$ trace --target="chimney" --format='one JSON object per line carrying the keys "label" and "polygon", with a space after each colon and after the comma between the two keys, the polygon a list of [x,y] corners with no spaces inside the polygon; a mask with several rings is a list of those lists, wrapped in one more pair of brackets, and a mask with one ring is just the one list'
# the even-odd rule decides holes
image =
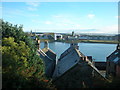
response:
{"label": "chimney", "polygon": [[72,44],[71,42],[70,47],[72,47],[78,49],[79,49],[78,43],[74,43],[72,39]]}
{"label": "chimney", "polygon": [[74,31],[72,31],[72,36],[74,36]]}
{"label": "chimney", "polygon": [[87,59],[91,61],[92,63],[92,56],[87,56]]}
{"label": "chimney", "polygon": [[37,41],[38,45],[38,51],[40,48],[40,40]]}
{"label": "chimney", "polygon": [[48,48],[48,41],[45,41],[44,44],[44,48]]}
{"label": "chimney", "polygon": [[117,50],[120,50],[120,44],[117,45]]}
{"label": "chimney", "polygon": [[120,58],[120,44],[117,45],[118,55],[119,60]]}
{"label": "chimney", "polygon": [[35,44],[38,50],[40,49],[40,40],[36,40],[36,44]]}

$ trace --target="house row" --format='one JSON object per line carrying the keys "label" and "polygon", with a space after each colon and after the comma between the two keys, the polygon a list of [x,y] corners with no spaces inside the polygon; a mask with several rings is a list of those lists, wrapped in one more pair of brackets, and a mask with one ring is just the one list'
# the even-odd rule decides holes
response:
{"label": "house row", "polygon": [[117,40],[117,37],[115,36],[88,36],[84,35],[86,36],[82,35],[84,36],[81,35],[79,38],[79,39],[88,40]]}
{"label": "house row", "polygon": [[118,37],[120,34],[116,35],[75,35],[73,31],[71,35],[68,35],[64,37],[66,41],[67,40],[118,40]]}
{"label": "house row", "polygon": [[120,34],[116,35],[75,35],[73,31],[71,35],[62,34],[58,33],[39,33],[35,32],[37,33],[33,32],[32,31],[31,38],[34,39],[35,39],[36,35],[39,39],[43,39],[56,40],[118,40],[118,37]]}
{"label": "house row", "polygon": [[65,39],[68,40],[117,40],[119,39],[115,36],[95,36],[81,35],[76,35],[74,36],[69,36]]}
{"label": "house row", "polygon": [[86,87],[93,87],[96,83],[95,81],[99,80],[106,81],[106,79],[94,65],[92,60],[92,56],[86,56],[81,52],[80,52],[78,48],[79,48],[78,44],[73,42],[71,43],[69,48],[63,52],[58,60],[56,60],[56,55],[48,46],[48,42],[45,42],[44,44],[44,48],[42,49],[38,48],[38,54],[43,60],[45,64],[45,72],[46,76],[47,76],[53,79],[53,83],[58,87],[67,87],[71,88],[76,87],[80,88],[85,86]]}
{"label": "house row", "polygon": [[44,39],[51,40],[59,40],[63,39],[63,35],[56,33],[51,33],[53,34],[49,33],[44,33],[46,34],[41,34],[31,35],[31,38],[34,39],[37,37],[40,39],[46,40]]}

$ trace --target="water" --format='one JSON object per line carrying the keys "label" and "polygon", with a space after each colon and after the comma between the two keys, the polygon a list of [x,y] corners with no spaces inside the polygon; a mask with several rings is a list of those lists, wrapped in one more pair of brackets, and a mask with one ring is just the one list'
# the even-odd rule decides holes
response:
{"label": "water", "polygon": [[[93,56],[91,57],[95,60],[93,61],[106,61],[106,57],[112,53],[116,48],[117,44],[108,44],[94,43],[78,43],[79,46],[79,50],[86,56]],[[62,53],[71,46],[70,45],[69,43],[57,42],[51,42],[53,43],[49,43],[49,48],[54,51],[57,55],[57,58],[59,58]],[[42,42],[41,41],[40,48],[44,48],[44,43]]]}

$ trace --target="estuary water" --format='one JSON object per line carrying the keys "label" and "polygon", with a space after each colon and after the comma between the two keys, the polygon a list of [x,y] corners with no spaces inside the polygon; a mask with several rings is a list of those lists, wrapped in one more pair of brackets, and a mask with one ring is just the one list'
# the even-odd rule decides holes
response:
{"label": "estuary water", "polygon": [[[86,56],[92,56],[93,60],[96,61],[106,61],[106,57],[111,54],[115,49],[116,51],[116,48],[117,44],[109,44],[95,43],[78,43],[80,52],[81,52]],[[59,58],[62,53],[70,47],[70,44],[69,43],[57,42],[52,42],[48,44],[49,48],[54,51],[57,55],[57,60]],[[42,42],[41,41],[40,46],[41,49],[44,48],[44,43]]]}

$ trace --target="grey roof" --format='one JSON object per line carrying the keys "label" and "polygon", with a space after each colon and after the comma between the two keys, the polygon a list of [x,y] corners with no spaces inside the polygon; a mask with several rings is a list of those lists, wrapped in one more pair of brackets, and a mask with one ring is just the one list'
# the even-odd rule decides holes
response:
{"label": "grey roof", "polygon": [[[55,67],[56,63],[56,54],[55,54],[48,49],[43,49],[46,51],[44,52],[43,50],[39,49],[38,51],[38,55],[40,55],[40,59],[41,57],[44,62],[45,66],[45,73],[48,77],[52,77]],[[46,54],[48,54],[55,56],[53,57],[55,58],[50,57],[48,57],[50,56]]]}
{"label": "grey roof", "polygon": [[81,53],[78,49],[71,47],[69,48],[63,53],[62,54],[60,58],[61,59],[59,59],[54,72],[53,77],[54,78],[58,78],[65,74],[67,72],[75,66],[79,64],[80,66],[80,64],[83,65],[83,62],[87,62],[87,66],[88,65],[93,69],[100,75],[101,75],[97,68],[96,67],[92,65],[91,61],[90,61],[86,58],[84,61],[83,57],[84,59],[85,55]]}
{"label": "grey roof", "polygon": [[[107,57],[107,60],[111,62],[114,62],[115,64],[119,64],[120,60],[120,49],[119,48],[120,46],[118,45],[116,50],[111,54]],[[118,46],[119,46],[119,47],[118,48]]]}
{"label": "grey roof", "polygon": [[[65,81],[71,81],[67,79],[69,79],[74,78],[71,80],[75,80],[73,79],[78,78],[77,82],[78,80],[78,83],[80,79],[84,80],[85,79],[86,81],[86,78],[90,78],[93,79],[90,77],[94,77],[95,75],[96,78],[100,78],[99,77],[103,79],[104,80],[108,80],[104,77],[106,76],[103,76],[95,66],[88,60],[85,61],[80,59],[80,60],[67,70],[61,75],[59,77],[53,78],[53,82],[59,82],[60,79],[60,82],[62,78],[64,82]],[[92,72],[93,70],[94,72],[94,76],[91,76]],[[70,74],[71,74],[74,73],[71,78]],[[79,74],[76,74],[77,73]],[[68,75],[70,76],[67,76]]]}
{"label": "grey roof", "polygon": [[67,55],[73,50],[76,49],[77,54],[79,54],[80,58],[82,56],[86,56],[80,52],[80,51],[73,47],[69,47],[68,49],[61,54],[60,59],[61,59]]}
{"label": "grey roof", "polygon": [[51,49],[47,48],[43,48],[42,51],[49,57],[53,60],[56,60],[56,55]]}
{"label": "grey roof", "polygon": [[[56,66],[53,76],[54,77],[58,77],[68,70],[78,62],[80,57],[78,53],[78,50],[77,49],[73,49],[73,50],[64,55],[64,57],[62,56],[63,57],[59,59]],[[69,50],[70,50],[70,49],[69,48]]]}

